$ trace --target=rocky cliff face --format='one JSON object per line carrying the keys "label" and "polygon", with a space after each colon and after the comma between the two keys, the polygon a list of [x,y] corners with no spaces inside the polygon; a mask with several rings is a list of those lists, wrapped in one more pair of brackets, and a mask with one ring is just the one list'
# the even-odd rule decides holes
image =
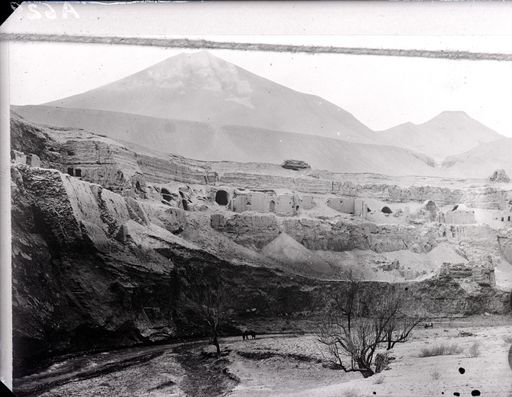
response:
{"label": "rocky cliff face", "polygon": [[[36,126],[14,116],[12,124],[13,161],[11,170],[12,216],[14,342],[17,374],[30,370],[50,356],[92,349],[106,349],[204,334],[204,330],[192,307],[196,292],[215,282],[222,286],[230,319],[223,332],[233,332],[256,317],[272,326],[274,318],[281,316],[315,315],[322,309],[321,302],[335,290],[346,288],[346,283],[329,274],[329,264],[312,251],[333,254],[354,250],[376,253],[409,252],[419,255],[430,253],[441,243],[451,244],[471,271],[456,268],[406,285],[367,281],[362,284],[378,301],[395,288],[406,288],[411,304],[420,302],[431,315],[466,314],[509,311],[509,293],[495,289],[490,269],[503,258],[511,260],[509,233],[477,225],[442,225],[432,222],[416,225],[370,222],[361,217],[321,217],[251,212],[233,213],[227,206],[216,201],[216,193],[221,189],[226,195],[252,184],[262,192],[266,186],[276,186],[276,190],[291,186],[295,192],[315,192],[314,201],[310,195],[309,208],[321,207],[321,193],[343,192],[349,195],[365,194],[390,201],[419,200],[431,194],[439,194],[439,201],[460,199],[466,192],[392,187],[385,185],[349,183],[317,175],[312,171],[269,170],[266,164],[240,164],[236,175],[230,173],[234,164],[196,161],[174,156],[164,158],[139,153],[108,139],[83,131]],[[280,261],[289,259],[286,244],[319,262],[283,265]],[[501,194],[497,187],[483,192],[476,201],[492,203]],[[25,154],[32,154],[42,161],[27,165]],[[319,263],[323,266],[322,280],[317,273]],[[288,193],[275,196],[292,197]]]}
{"label": "rocky cliff face", "polygon": [[[86,349],[115,347],[160,340],[185,335],[190,336],[193,320],[185,317],[187,296],[202,285],[220,274],[230,295],[228,301],[235,314],[254,307],[258,308],[257,314],[291,310],[279,304],[273,308],[273,302],[288,289],[298,296],[306,295],[299,279],[285,276],[281,288],[266,282],[279,277],[271,270],[260,268],[239,268],[208,253],[174,235],[169,231],[150,222],[150,217],[137,201],[123,197],[100,187],[52,170],[15,166],[12,171],[13,217],[14,338],[18,370],[26,369],[44,356]],[[177,228],[170,215],[164,227],[172,231]],[[176,223],[183,221],[176,216]]]}
{"label": "rocky cliff face", "polygon": [[[181,213],[172,212],[167,218],[165,211],[148,211],[147,204],[53,170],[17,165],[12,170],[13,216],[13,281],[14,338],[17,372],[26,371],[48,356],[82,350],[115,347],[152,342],[202,332],[194,324],[194,317],[187,314],[187,300],[193,292],[220,275],[235,326],[247,322],[247,311],[253,316],[271,318],[281,314],[320,310],[317,303],[332,289],[344,288],[344,282],[324,281],[288,274],[259,266],[240,266],[213,255],[174,234],[188,223]],[[479,290],[471,296],[455,281],[446,278],[411,285],[411,300],[421,300],[432,313],[470,313],[486,311],[502,312],[508,309],[508,295],[487,287]],[[304,244],[316,247],[325,238],[312,238],[316,232],[345,237],[325,240],[332,249],[350,248],[357,244],[367,247],[372,244],[358,234],[357,227],[348,225],[328,226],[324,224],[305,225],[299,220],[278,224],[275,217],[265,215],[250,222],[245,230],[240,224],[240,236],[250,236],[252,244],[265,241],[283,229],[297,237],[302,232]],[[383,283],[365,283],[376,294],[386,294],[389,289],[398,287]]]}

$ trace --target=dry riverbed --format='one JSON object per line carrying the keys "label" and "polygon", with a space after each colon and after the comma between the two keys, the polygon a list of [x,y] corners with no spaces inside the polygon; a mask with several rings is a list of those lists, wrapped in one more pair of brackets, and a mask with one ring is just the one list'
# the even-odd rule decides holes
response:
{"label": "dry riverbed", "polygon": [[[512,343],[512,322],[509,318],[488,316],[454,321],[436,322],[433,329],[418,329],[408,343],[397,345],[391,354],[394,358],[388,370],[365,379],[356,373],[347,373],[329,368],[322,350],[314,335],[263,335],[254,340],[242,341],[241,337],[224,338],[221,343],[224,352],[220,360],[210,354],[211,350],[205,341],[119,350],[76,357],[55,363],[44,371],[16,380],[16,387],[20,395],[65,396],[235,396],[320,396],[324,397],[391,396],[512,396],[512,371],[507,360]],[[423,349],[430,349],[435,346],[455,346],[453,354],[421,357]]]}

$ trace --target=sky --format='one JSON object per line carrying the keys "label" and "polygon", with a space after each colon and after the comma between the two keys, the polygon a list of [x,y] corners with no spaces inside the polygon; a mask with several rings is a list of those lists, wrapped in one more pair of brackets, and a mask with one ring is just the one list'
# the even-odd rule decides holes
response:
{"label": "sky", "polygon": [[[315,14],[309,14],[311,4],[277,4],[278,9],[291,17],[276,19],[275,9],[265,3],[260,3],[252,9],[243,7],[235,11],[222,4],[217,8],[211,4],[205,5],[209,10],[185,3],[176,8],[124,7],[121,18],[111,18],[113,8],[86,8],[76,5],[72,11],[54,5],[50,15],[48,8],[38,8],[39,19],[33,9],[17,10],[3,31],[18,32],[206,38],[210,40],[403,48],[444,49],[512,53],[512,28],[508,22],[512,16],[512,6],[497,7],[494,3],[485,7],[451,5],[447,8],[413,5],[400,7],[377,3],[371,9],[358,4],[341,5],[328,3]],[[446,110],[461,110],[500,133],[512,137],[512,117],[509,112],[512,101],[512,62],[480,61],[459,61],[432,59],[321,54],[292,54],[232,51],[222,50],[213,54],[259,75],[299,91],[321,96],[348,111],[373,130],[382,130],[405,122],[422,123]],[[164,48],[83,44],[9,42],[11,104],[19,105],[43,103],[85,91],[122,78],[186,50]],[[188,19],[189,25],[180,21],[184,16],[195,17]],[[259,28],[266,34],[256,34]],[[456,11],[461,18],[453,17]]]}

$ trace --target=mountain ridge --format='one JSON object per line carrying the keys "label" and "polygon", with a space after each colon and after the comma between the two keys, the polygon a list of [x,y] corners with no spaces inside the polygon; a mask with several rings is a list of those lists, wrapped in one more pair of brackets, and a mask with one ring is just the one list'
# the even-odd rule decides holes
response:
{"label": "mountain ridge", "polygon": [[494,141],[503,138],[503,136],[476,120],[472,118],[464,111],[444,111],[425,122],[417,124],[411,122],[407,122],[388,129],[377,132],[384,138],[390,141],[390,144],[423,153],[439,161],[443,160],[450,156],[463,153],[477,146],[481,143]]}
{"label": "mountain ridge", "polygon": [[482,143],[468,151],[457,155],[447,157],[444,161],[442,165],[448,175],[457,175],[463,173],[469,177],[482,178],[488,178],[496,169],[505,169],[507,174],[512,175],[512,142],[512,138],[505,137],[495,141]]}
{"label": "mountain ridge", "polygon": [[341,172],[367,173],[372,172],[394,175],[403,175],[404,169],[409,174],[431,175],[434,170],[433,161],[427,156],[397,147],[374,144],[366,144],[343,141],[338,139],[279,131],[260,129],[253,127],[231,125],[216,127],[206,123],[170,120],[130,114],[105,111],[34,106],[17,107],[13,105],[12,110],[31,122],[59,127],[81,128],[119,141],[128,142],[161,152],[172,153],[199,160],[222,160],[279,164],[287,158],[300,158],[309,163],[315,168]]}

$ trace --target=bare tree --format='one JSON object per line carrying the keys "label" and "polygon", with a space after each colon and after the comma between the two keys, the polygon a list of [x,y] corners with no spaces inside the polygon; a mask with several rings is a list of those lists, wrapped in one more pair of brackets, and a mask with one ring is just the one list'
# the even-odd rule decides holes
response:
{"label": "bare tree", "polygon": [[219,336],[220,325],[226,316],[225,303],[225,297],[224,290],[219,279],[216,279],[209,283],[205,283],[201,287],[196,289],[193,298],[192,308],[204,323],[208,330],[210,337],[210,341],[216,348],[217,356],[220,357],[221,353],[220,345],[218,340]]}
{"label": "bare tree", "polygon": [[392,320],[389,324],[385,331],[385,336],[384,341],[386,344],[386,350],[390,350],[398,343],[407,342],[412,333],[413,329],[426,319],[426,317],[420,315],[412,316],[401,315],[401,316]]}
{"label": "bare tree", "polygon": [[326,346],[332,363],[345,372],[359,372],[365,377],[372,376],[375,372],[372,367],[374,357],[377,349],[384,343],[389,350],[397,343],[405,342],[413,330],[422,320],[418,318],[405,316],[403,309],[404,303],[403,296],[397,291],[391,292],[379,300],[375,295],[364,289],[364,284],[350,276],[346,290],[334,297],[327,303],[324,317],[321,323],[319,333],[319,341]]}
{"label": "bare tree", "polygon": [[402,343],[407,341],[411,335],[413,330],[417,326],[427,318],[416,306],[406,299],[405,289],[399,286],[395,286],[395,288],[384,296],[374,305],[373,314],[374,317],[386,318],[389,314],[393,314],[384,328],[384,333],[382,341],[386,346],[386,350],[390,350],[398,343]]}

